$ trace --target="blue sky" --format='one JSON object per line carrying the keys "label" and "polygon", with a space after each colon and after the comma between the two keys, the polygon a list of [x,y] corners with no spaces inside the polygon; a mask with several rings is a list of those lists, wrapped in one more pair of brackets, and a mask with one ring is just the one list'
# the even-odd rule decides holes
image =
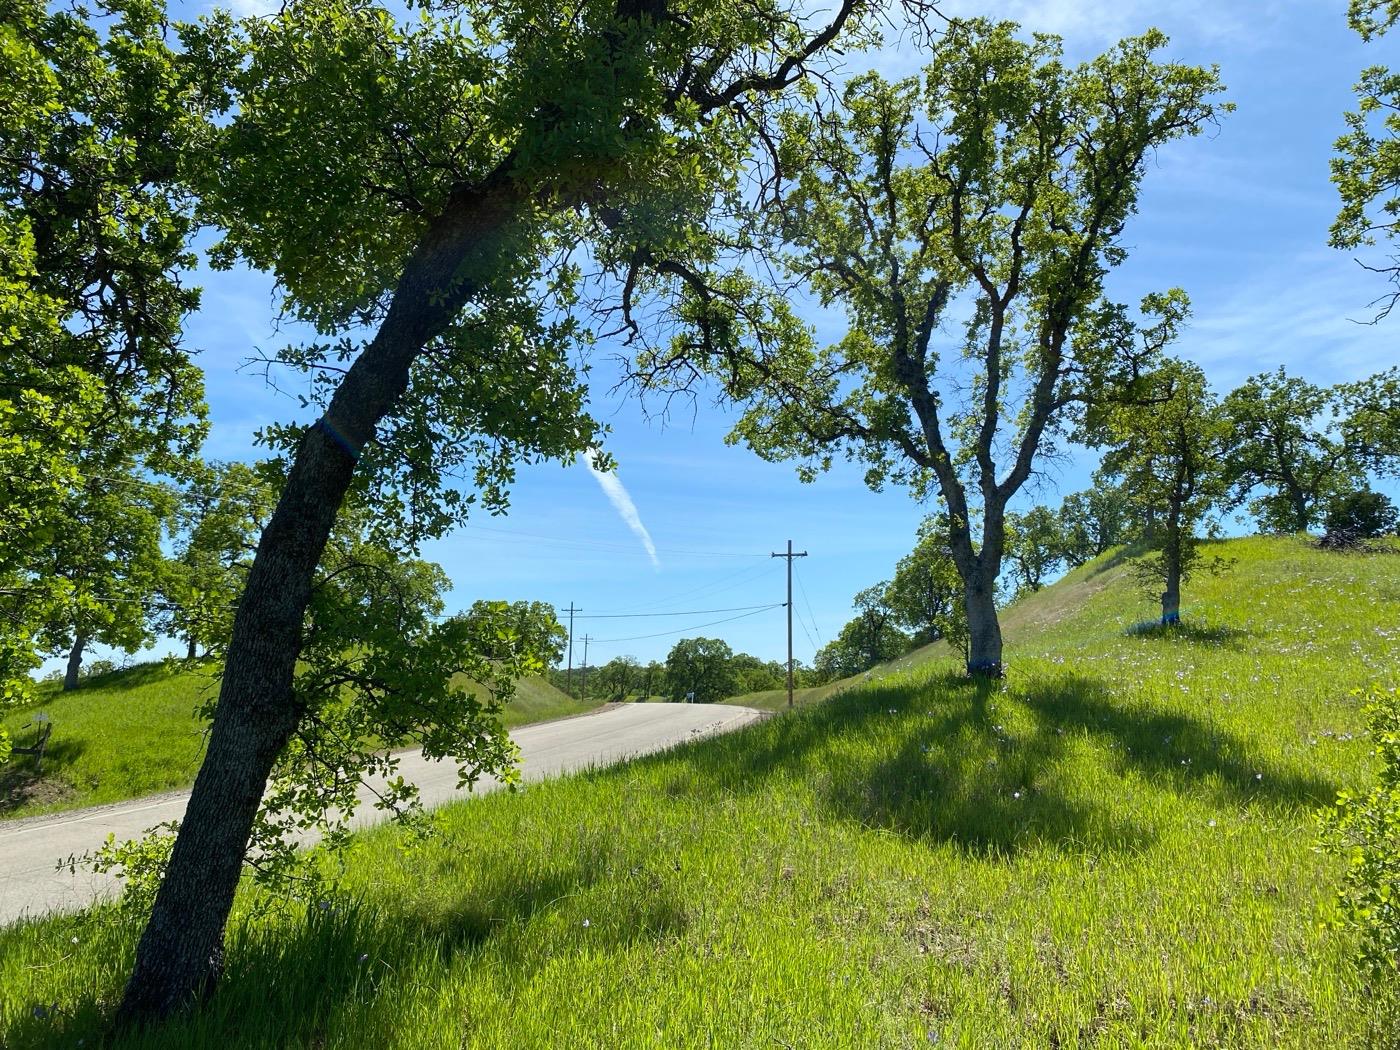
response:
{"label": "blue sky", "polygon": [[[1327,248],[1327,230],[1337,207],[1327,165],[1358,73],[1365,65],[1394,60],[1394,42],[1365,46],[1345,26],[1345,0],[1250,0],[1228,4],[1203,0],[954,0],[944,10],[1014,18],[1028,28],[1062,33],[1070,58],[1088,58],[1123,36],[1156,25],[1173,37],[1169,55],[1183,61],[1218,64],[1236,110],[1211,133],[1161,149],[1148,170],[1140,213],[1126,233],[1132,256],[1109,282],[1112,296],[1131,303],[1147,291],[1182,285],[1193,300],[1193,320],[1174,351],[1200,363],[1220,391],[1277,364],[1320,384],[1360,378],[1395,363],[1395,325],[1364,326],[1368,302],[1385,290],[1348,255]],[[617,474],[656,550],[654,560],[585,465],[522,468],[508,517],[479,520],[426,550],[455,581],[449,605],[462,608],[477,598],[535,599],[583,608],[575,636],[591,635],[591,662],[621,654],[660,659],[679,636],[703,633],[765,658],[783,659],[785,640],[782,608],[695,630],[734,613],[700,613],[783,601],[782,561],[768,557],[790,538],[810,556],[799,561],[795,655],[805,661],[849,619],[851,595],[888,575],[910,546],[923,511],[902,490],[869,493],[856,470],[838,469],[805,486],[789,466],[764,463],[747,450],[722,443],[732,418],[704,401],[663,421],[650,419],[636,403],[612,393],[606,346],[595,355],[593,411],[613,428],[607,447],[620,465]],[[219,458],[250,458],[256,428],[296,414],[294,398],[271,388],[247,361],[258,349],[271,352],[290,336],[273,330],[274,289],[265,275],[205,273],[204,305],[187,334],[207,373],[213,431],[205,454]],[[1050,502],[1084,484],[1092,461],[1079,455],[1053,468],[1030,497]],[[923,61],[911,48],[892,47],[878,56],[854,56],[853,65],[877,64],[888,76],[915,71]],[[594,616],[640,612],[688,614],[605,619]]]}

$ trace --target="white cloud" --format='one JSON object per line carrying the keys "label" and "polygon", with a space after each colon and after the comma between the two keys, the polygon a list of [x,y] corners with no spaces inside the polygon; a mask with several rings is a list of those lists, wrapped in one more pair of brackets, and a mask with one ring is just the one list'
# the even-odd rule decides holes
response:
{"label": "white cloud", "polygon": [[1175,350],[1199,361],[1219,388],[1228,389],[1250,375],[1282,365],[1291,373],[1323,385],[1359,379],[1394,364],[1394,318],[1378,324],[1365,323],[1376,314],[1369,302],[1389,289],[1382,279],[1366,272],[1344,254],[1322,250],[1277,259],[1272,266],[1258,267],[1226,287],[1207,290],[1199,298],[1195,317]]}
{"label": "white cloud", "polygon": [[653,541],[647,529],[641,520],[635,504],[615,472],[599,470],[594,463],[593,454],[584,455],[586,465],[623,521],[641,541],[654,567],[659,568],[660,564]]}

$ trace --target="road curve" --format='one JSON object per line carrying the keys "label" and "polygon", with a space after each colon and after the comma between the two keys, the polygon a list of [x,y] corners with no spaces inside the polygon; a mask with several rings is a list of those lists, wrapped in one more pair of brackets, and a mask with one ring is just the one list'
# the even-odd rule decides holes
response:
{"label": "road curve", "polygon": [[[83,907],[117,891],[117,879],[81,871],[77,875],[55,869],[67,857],[95,849],[112,833],[120,841],[136,837],[155,824],[182,818],[188,798],[187,790],[93,808],[0,823],[0,926],[24,917]],[[624,704],[561,720],[522,727],[511,733],[521,750],[521,773],[524,780],[536,780],[591,766],[606,765],[747,725],[765,716],[763,712],[736,706],[693,704]],[[430,807],[495,789],[495,781],[480,781],[471,792],[458,790],[456,766],[450,762],[429,762],[417,754],[404,754],[399,772],[419,786],[424,804]],[[369,792],[364,789],[354,823],[360,827],[384,819],[368,802]]]}

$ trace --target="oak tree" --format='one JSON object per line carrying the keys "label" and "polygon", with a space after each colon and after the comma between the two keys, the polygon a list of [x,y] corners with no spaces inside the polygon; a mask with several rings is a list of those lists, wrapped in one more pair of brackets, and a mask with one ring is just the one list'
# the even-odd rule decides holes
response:
{"label": "oak tree", "polygon": [[[585,454],[599,441],[572,354],[590,338],[579,315],[583,255],[606,273],[623,266],[625,313],[649,296],[664,304],[675,266],[708,267],[729,249],[721,203],[739,192],[757,132],[773,121],[773,98],[796,82],[828,44],[861,40],[876,5],[846,0],[818,25],[782,0],[685,4],[669,0],[584,0],[562,19],[552,6],[498,0],[444,0],[419,4],[411,23],[366,0],[288,0],[275,15],[238,22],[221,13],[180,29],[182,51],[230,78],[232,106],[202,169],[203,214],[226,231],[215,260],[244,262],[276,275],[287,314],[316,326],[319,340],[281,352],[282,363],[305,372],[320,416],[313,425],[276,428],[268,434],[290,465],[239,599],[206,752],[118,1014],[128,1024],[160,1018],[211,988],[220,976],[224,930],[269,775],[308,721],[297,683],[321,563],[347,495],[371,508],[366,534],[378,546],[411,554],[420,540],[441,534],[474,507],[502,510],[517,463]],[[393,654],[393,624],[368,624]],[[451,747],[471,741],[443,723]],[[450,652],[446,639],[426,655]]]}
{"label": "oak tree", "polygon": [[[1153,30],[1079,66],[1066,65],[1055,37],[1021,38],[1012,24],[978,20],[954,22],[934,46],[934,59],[922,75],[890,83],[874,72],[849,81],[838,108],[789,116],[781,149],[793,181],[773,225],[789,249],[788,271],[824,305],[845,310],[848,331],[829,347],[813,348],[795,321],[758,352],[715,352],[684,345],[673,350],[717,375],[746,410],[733,435],[768,459],[798,459],[808,479],[843,455],[864,464],[869,485],[907,484],[918,497],[937,491],[948,511],[947,543],[962,581],[970,674],[1001,675],[1002,643],[995,598],[1006,543],[1005,508],[1033,474],[1038,455],[1066,435],[1078,407],[1129,393],[1142,370],[1173,334],[1185,307],[1179,291],[1145,298],[1143,324],[1103,295],[1103,277],[1128,255],[1123,237],[1152,151],[1179,137],[1196,134],[1222,111],[1216,71],[1158,59],[1167,38]],[[711,326],[745,324],[746,315],[697,296]]]}
{"label": "oak tree", "polygon": [[738,678],[732,665],[733,651],[723,640],[699,637],[680,640],[674,644],[665,661],[667,695],[674,702],[689,700],[699,703],[711,703],[735,694]]}
{"label": "oak tree", "polygon": [[1077,567],[1119,545],[1130,541],[1134,534],[1130,501],[1124,489],[1101,471],[1095,471],[1091,488],[1065,497],[1058,512],[1061,548],[1060,557],[1068,568]]}
{"label": "oak tree", "polygon": [[1355,488],[1364,475],[1363,447],[1345,423],[1339,390],[1320,387],[1297,377],[1288,376],[1282,368],[1252,377],[1225,397],[1223,407],[1234,431],[1232,470],[1237,500],[1243,502],[1258,488],[1266,491],[1249,502],[1249,509],[1265,530],[1281,532],[1305,532],[1318,523],[1327,504],[1340,494]]}
{"label": "oak tree", "polygon": [[946,540],[947,526],[941,515],[932,515],[921,523],[915,548],[898,562],[893,576],[886,587],[883,599],[891,611],[895,625],[911,633],[912,645],[923,645],[941,638],[947,638],[960,649],[965,639],[961,581]]}
{"label": "oak tree", "polygon": [[1058,515],[1047,506],[1038,505],[1025,512],[1010,512],[1005,517],[1006,541],[1006,556],[1011,561],[1012,577],[1016,584],[1017,594],[1032,593],[1041,589],[1047,576],[1054,572],[1061,563],[1064,544]]}
{"label": "oak tree", "polygon": [[1218,559],[1205,559],[1200,549],[1201,533],[1211,514],[1223,505],[1230,483],[1231,426],[1198,366],[1169,358],[1151,377],[1161,396],[1144,404],[1112,406],[1096,416],[1107,451],[1103,470],[1119,477],[1141,519],[1152,519],[1154,527],[1144,535],[1147,554],[1136,563],[1139,577],[1160,599],[1162,626],[1180,623],[1181,585],[1202,569],[1214,571],[1222,567]]}
{"label": "oak tree", "polygon": [[[84,631],[78,620],[126,620],[121,632],[127,642],[141,634],[136,612],[109,617],[101,611],[140,595],[74,593],[75,571],[121,558],[120,547],[134,538],[133,521],[113,487],[160,472],[178,476],[203,435],[202,379],[180,339],[182,319],[198,304],[198,293],[185,283],[193,202],[188,164],[208,130],[206,116],[219,103],[221,74],[165,46],[162,8],[147,0],[112,0],[89,9],[48,5],[39,0],[9,0],[0,24],[0,505],[0,702],[23,695],[45,631]],[[52,572],[60,540],[71,572]],[[87,553],[75,550],[79,532]]]}

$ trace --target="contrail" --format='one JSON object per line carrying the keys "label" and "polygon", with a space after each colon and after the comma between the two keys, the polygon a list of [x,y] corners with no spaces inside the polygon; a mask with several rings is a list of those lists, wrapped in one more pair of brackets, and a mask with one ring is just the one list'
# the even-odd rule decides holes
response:
{"label": "contrail", "polygon": [[584,458],[588,468],[622,519],[641,541],[654,567],[659,569],[659,561],[653,541],[648,531],[642,522],[634,503],[615,472],[599,470],[594,463],[593,453],[589,452]]}

